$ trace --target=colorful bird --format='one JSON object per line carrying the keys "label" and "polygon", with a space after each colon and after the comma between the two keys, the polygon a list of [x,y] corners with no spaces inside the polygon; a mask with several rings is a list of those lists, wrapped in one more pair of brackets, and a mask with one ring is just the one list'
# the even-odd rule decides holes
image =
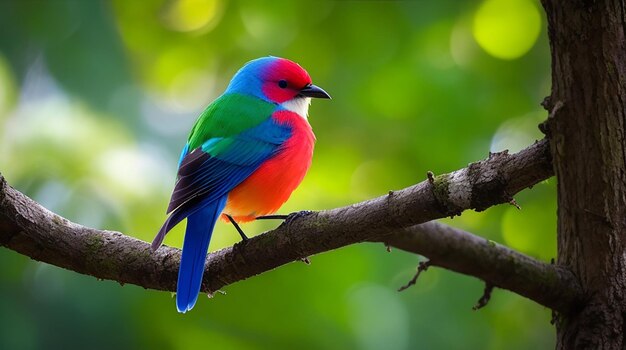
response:
{"label": "colorful bird", "polygon": [[194,307],[199,294],[209,242],[217,219],[230,220],[244,239],[248,239],[236,223],[250,221],[258,217],[276,212],[301,182],[311,164],[315,137],[307,120],[310,98],[331,98],[324,90],[312,84],[309,74],[297,64],[289,60],[275,57],[264,57],[249,62],[236,73],[225,92],[206,108],[194,125],[180,156],[177,179],[167,211],[169,215],[152,243],[153,252],[159,247],[168,231],[187,217],[187,224],[177,284],[176,302],[178,311],[184,313]]}

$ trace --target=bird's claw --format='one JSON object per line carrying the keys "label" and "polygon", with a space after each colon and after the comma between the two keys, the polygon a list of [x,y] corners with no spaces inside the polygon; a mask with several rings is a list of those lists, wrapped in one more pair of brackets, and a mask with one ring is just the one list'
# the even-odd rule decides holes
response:
{"label": "bird's claw", "polygon": [[307,210],[303,210],[301,211],[295,212],[288,215],[284,222],[284,224],[291,224],[294,220],[313,214],[313,211]]}

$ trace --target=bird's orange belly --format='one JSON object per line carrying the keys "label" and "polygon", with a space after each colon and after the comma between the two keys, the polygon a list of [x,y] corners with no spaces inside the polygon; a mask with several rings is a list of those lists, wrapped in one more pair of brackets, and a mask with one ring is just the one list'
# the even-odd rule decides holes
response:
{"label": "bird's orange belly", "polygon": [[308,168],[309,164],[294,164],[284,159],[277,158],[269,160],[247,179],[230,192],[225,208],[223,212],[230,215],[238,222],[244,222],[253,220],[258,216],[267,215],[276,212],[288,199],[292,193],[302,180]]}
{"label": "bird's orange belly", "polygon": [[[291,194],[302,181],[311,164],[314,142],[315,138],[307,123],[305,128],[294,125],[294,134],[283,146],[281,151],[263,164],[249,177],[232,190],[229,194],[223,213],[230,215],[238,222],[245,222],[253,220],[257,217],[274,213],[287,201]],[[228,220],[223,214],[221,219]],[[295,120],[296,123],[305,121]]]}

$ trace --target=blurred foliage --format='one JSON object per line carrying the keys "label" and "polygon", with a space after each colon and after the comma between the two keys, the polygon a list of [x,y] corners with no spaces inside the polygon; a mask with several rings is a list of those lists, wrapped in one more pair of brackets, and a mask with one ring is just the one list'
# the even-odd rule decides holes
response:
{"label": "blurred foliage", "polygon": [[[234,72],[248,60],[267,55],[287,57],[300,63],[334,100],[313,102],[310,120],[318,139],[312,170],[281,212],[331,208],[370,198],[423,180],[427,171],[449,172],[504,148],[517,151],[541,136],[535,125],[546,116],[538,104],[549,91],[549,53],[542,10],[535,0],[334,2],[177,0],[123,1],[51,1],[7,0],[0,2],[0,169],[11,184],[52,210],[84,225],[116,230],[150,241],[161,224],[175,175],[178,153],[199,111],[222,92]],[[497,290],[487,308],[473,313],[471,307],[483,292],[481,281],[435,268],[422,275],[416,286],[400,294],[395,290],[413,275],[419,257],[395,250],[388,254],[382,245],[362,244],[312,257],[310,267],[298,262],[226,288],[227,295],[217,294],[213,299],[201,298],[192,313],[179,315],[170,294],[102,281],[31,260],[6,249],[0,249],[0,349],[218,348],[223,349],[359,348],[364,349],[520,349],[553,347],[554,340],[549,311],[513,293]],[[555,255],[555,188],[552,180],[516,196],[523,210],[502,206],[480,213],[468,212],[448,222],[547,261]],[[232,227],[219,223],[211,251],[233,244],[239,239]],[[166,244],[180,246],[184,224],[169,235]],[[263,232],[277,223],[247,224],[247,233]]]}

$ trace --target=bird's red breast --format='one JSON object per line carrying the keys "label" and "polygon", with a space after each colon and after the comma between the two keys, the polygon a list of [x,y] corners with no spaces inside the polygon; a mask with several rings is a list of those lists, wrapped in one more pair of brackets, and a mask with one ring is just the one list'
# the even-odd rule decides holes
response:
{"label": "bird's red breast", "polygon": [[[232,190],[229,194],[224,213],[231,215],[238,222],[244,222],[253,220],[258,216],[266,215],[274,213],[287,201],[291,194],[303,179],[311,164],[312,157],[315,140],[315,136],[307,120],[296,113],[286,110],[282,110],[274,113],[272,117],[276,122],[289,126],[293,130],[290,138],[284,142],[277,154],[263,163],[254,173]],[[227,220],[223,214],[222,219]]]}

